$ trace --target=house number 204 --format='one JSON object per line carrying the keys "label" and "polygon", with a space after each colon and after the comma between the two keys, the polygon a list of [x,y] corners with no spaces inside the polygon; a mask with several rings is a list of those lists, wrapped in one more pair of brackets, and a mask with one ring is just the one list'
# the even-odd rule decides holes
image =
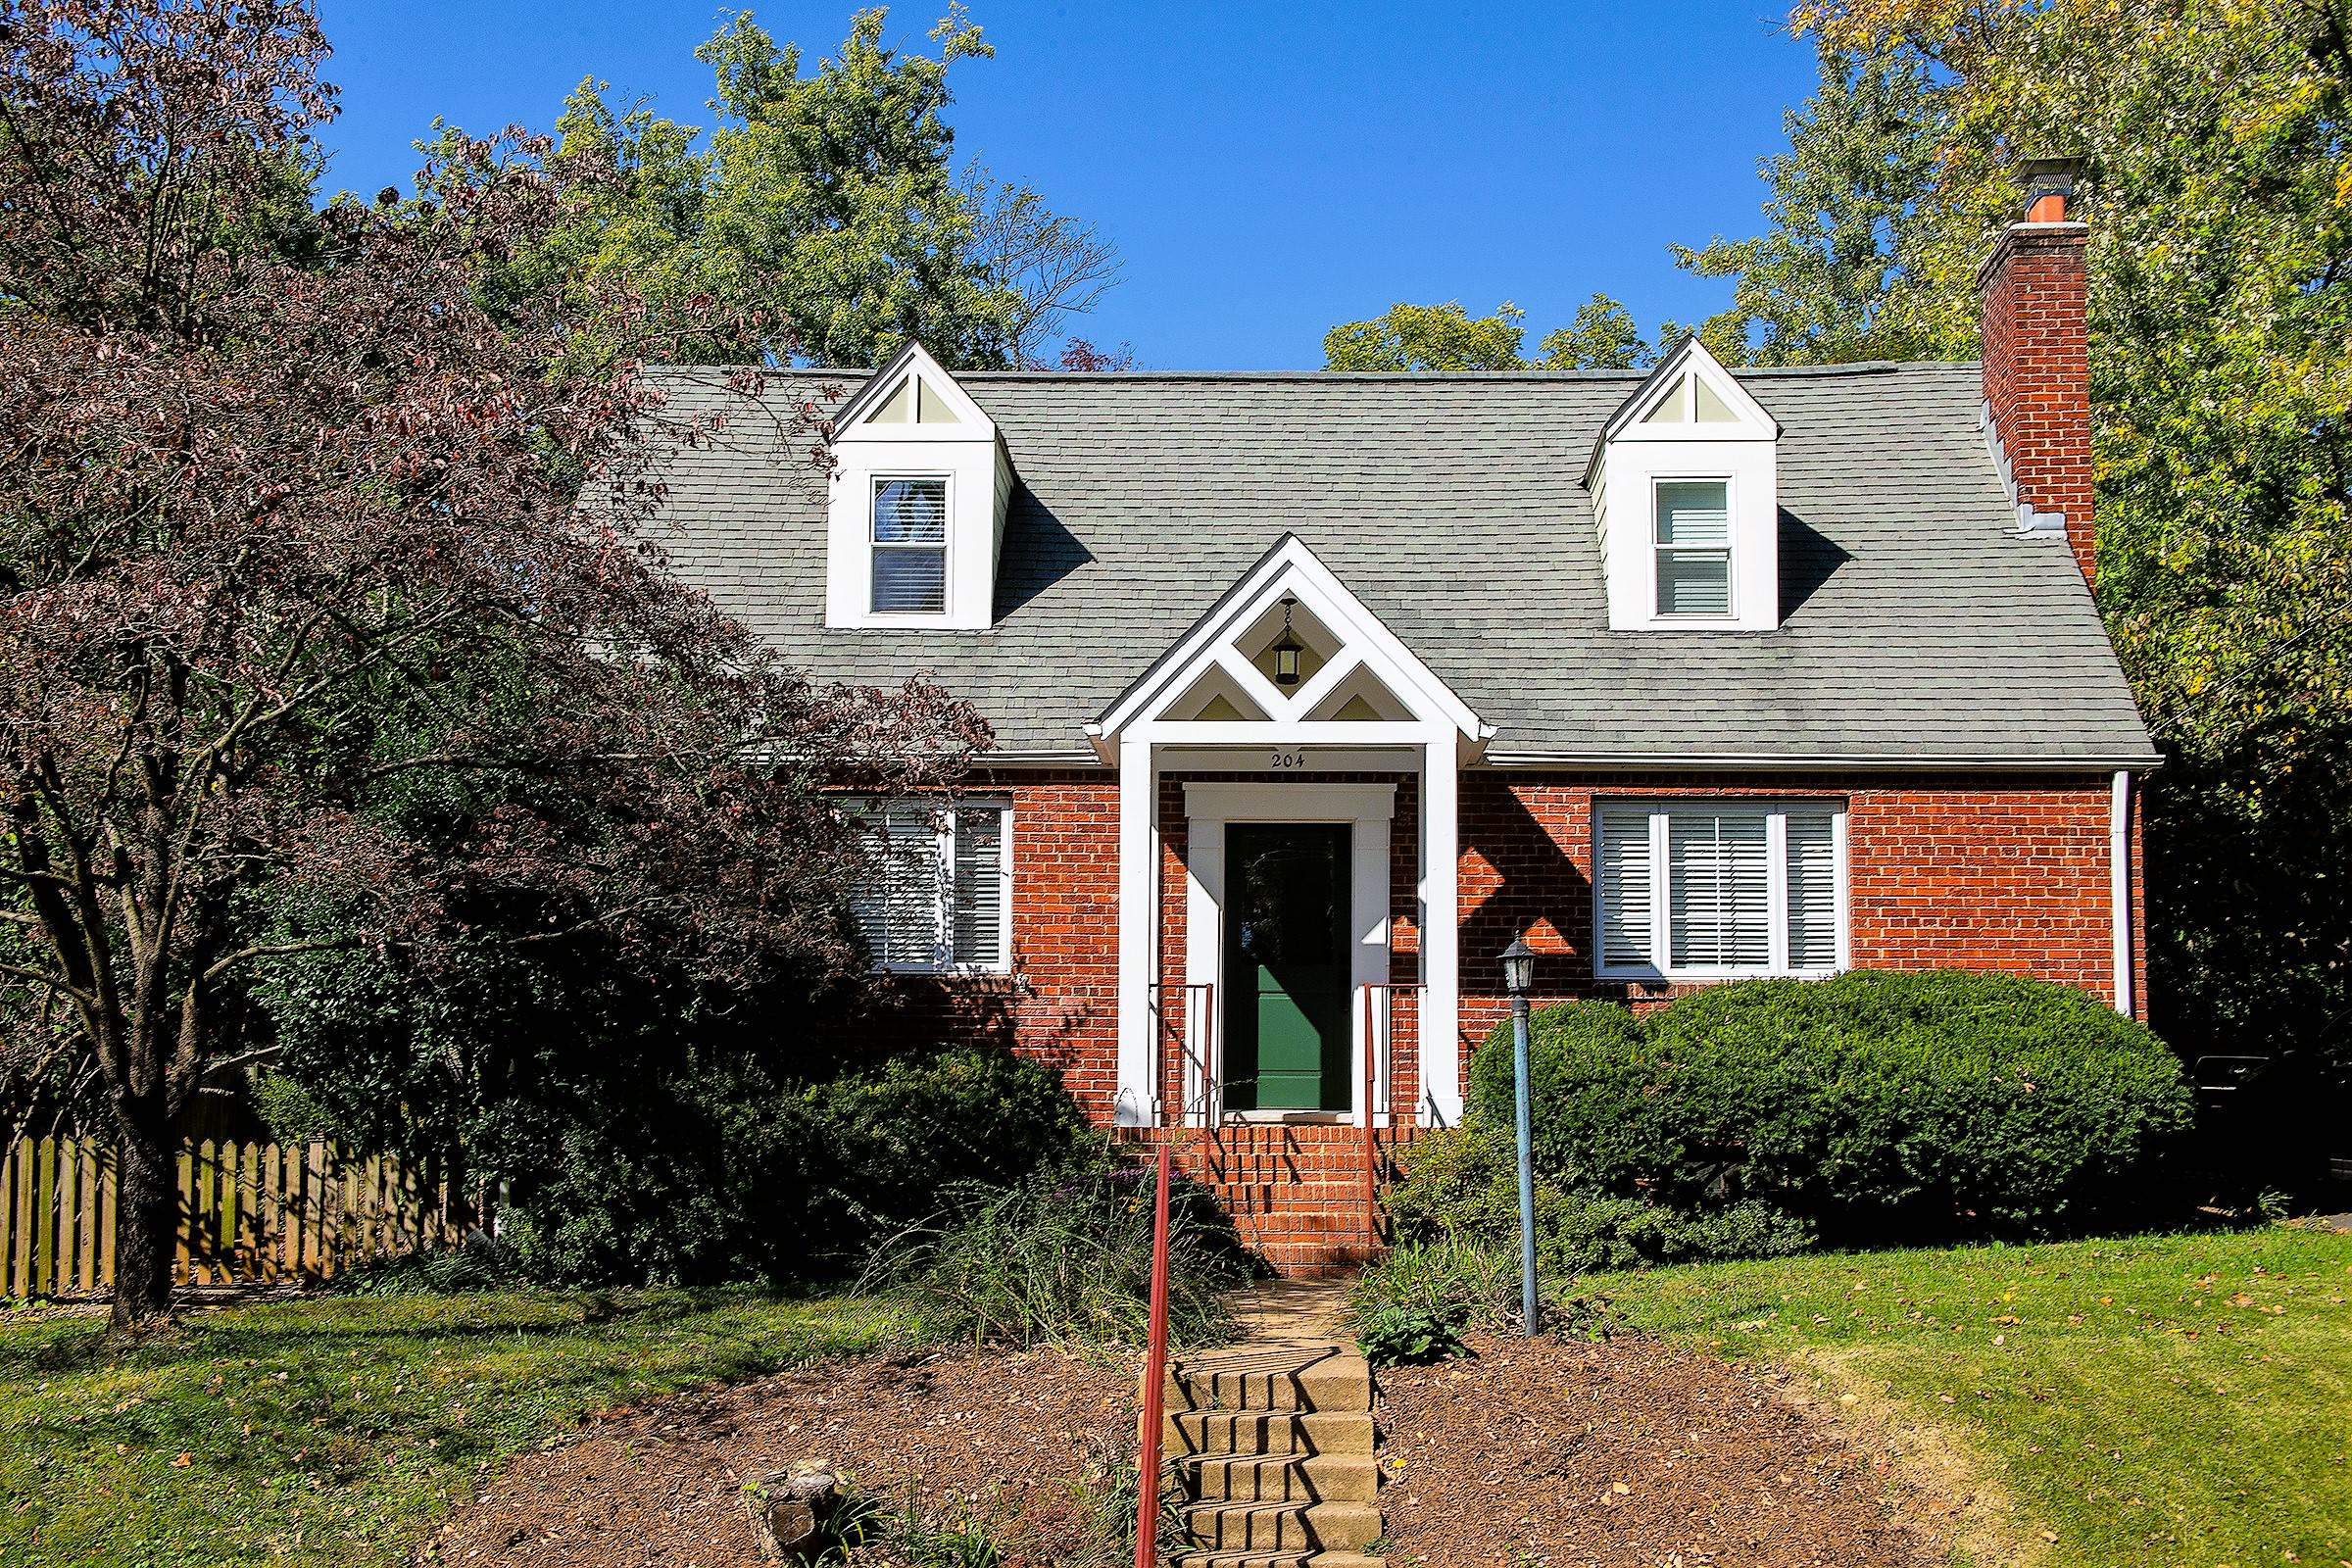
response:
{"label": "house number 204", "polygon": [[1306,761],[1305,754],[1298,750],[1282,750],[1278,749],[1271,752],[1269,764],[1272,769],[1294,769],[1302,768]]}

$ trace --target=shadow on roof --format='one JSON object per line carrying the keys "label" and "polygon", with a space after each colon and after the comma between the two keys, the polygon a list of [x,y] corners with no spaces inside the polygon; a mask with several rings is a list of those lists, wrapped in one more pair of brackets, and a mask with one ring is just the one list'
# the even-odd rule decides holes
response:
{"label": "shadow on roof", "polygon": [[1849,553],[1785,507],[1779,511],[1780,618],[1785,623],[1851,557]]}

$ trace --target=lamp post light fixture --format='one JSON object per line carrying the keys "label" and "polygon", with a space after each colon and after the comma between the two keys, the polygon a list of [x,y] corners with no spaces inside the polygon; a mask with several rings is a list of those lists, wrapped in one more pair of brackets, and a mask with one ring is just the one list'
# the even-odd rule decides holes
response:
{"label": "lamp post light fixture", "polygon": [[1292,629],[1292,612],[1296,600],[1286,597],[1282,602],[1284,620],[1281,632],[1271,646],[1275,662],[1275,682],[1286,689],[1298,685],[1300,677],[1300,657],[1304,647]]}
{"label": "lamp post light fixture", "polygon": [[1532,1082],[1529,993],[1532,988],[1535,953],[1517,937],[1499,956],[1512,1010],[1518,1194],[1520,1210],[1523,1315],[1523,1333],[1530,1338],[1539,1333],[1539,1314],[1532,1161]]}

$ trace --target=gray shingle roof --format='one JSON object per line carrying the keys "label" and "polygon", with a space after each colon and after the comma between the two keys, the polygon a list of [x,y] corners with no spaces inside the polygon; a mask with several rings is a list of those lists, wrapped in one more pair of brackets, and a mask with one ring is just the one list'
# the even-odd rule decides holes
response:
{"label": "gray shingle roof", "polygon": [[[1641,375],[1597,372],[1442,375],[966,373],[957,379],[998,423],[1017,475],[1000,565],[996,625],[985,633],[824,629],[824,515],[805,449],[770,421],[734,413],[716,443],[673,461],[666,509],[677,568],[792,660],[821,678],[884,683],[927,671],[984,711],[1006,754],[1092,759],[1081,730],[1286,531],[1294,531],[1496,732],[1491,756],[1621,762],[2146,764],[2154,753],[2080,574],[2061,538],[2011,536],[2014,520],[1980,431],[1977,366],[1920,363],[1738,372],[1779,421],[1784,623],[1776,632],[1609,631],[1591,501],[1577,478],[1595,434]],[[687,409],[721,398],[697,377],[679,377],[672,398]]]}

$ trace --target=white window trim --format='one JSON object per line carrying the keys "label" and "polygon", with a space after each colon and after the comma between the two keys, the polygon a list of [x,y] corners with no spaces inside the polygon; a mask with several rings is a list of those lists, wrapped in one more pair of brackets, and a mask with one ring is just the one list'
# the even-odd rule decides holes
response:
{"label": "white window trim", "polygon": [[[1677,982],[1767,977],[1821,978],[1851,967],[1847,804],[1839,799],[1673,799],[1638,798],[1594,799],[1591,807],[1592,922],[1594,978],[1673,983]],[[1674,814],[1718,815],[1734,811],[1765,815],[1770,957],[1765,966],[1675,965],[1671,963],[1672,882],[1668,845],[1669,821]],[[1653,964],[1611,964],[1604,945],[1603,821],[1606,810],[1638,810],[1647,814],[1652,881],[1650,953],[1670,957]],[[1826,811],[1831,815],[1835,909],[1835,961],[1831,968],[1792,969],[1788,960],[1787,817],[1790,811]]]}
{"label": "white window trim", "polygon": [[[1658,625],[1717,625],[1738,620],[1740,611],[1739,587],[1739,499],[1736,477],[1727,471],[1652,472],[1648,477],[1648,542],[1650,618]],[[1659,541],[1660,510],[1659,486],[1666,483],[1718,483],[1725,486],[1726,544],[1723,548],[1726,566],[1727,609],[1720,613],[1669,612],[1658,608],[1660,583],[1659,563],[1666,550],[1688,548],[1665,545]]]}
{"label": "white window trim", "polygon": [[[865,549],[862,568],[864,612],[858,624],[871,627],[932,626],[950,618],[955,605],[955,564],[954,560],[956,477],[952,471],[893,468],[870,473],[863,501]],[[877,502],[880,488],[889,483],[936,480],[942,485],[943,539],[935,549],[941,560],[942,579],[941,609],[933,612],[882,611],[873,609],[876,554],[883,550],[931,550],[936,547],[887,544],[875,538]]]}
{"label": "white window trim", "polygon": [[[976,795],[958,798],[933,808],[945,821],[938,831],[944,879],[942,896],[939,901],[934,953],[945,956],[928,961],[875,962],[870,973],[941,977],[1007,975],[1012,973],[1014,884],[1014,808],[1009,796]],[[1000,917],[1003,936],[998,961],[988,964],[960,963],[952,956],[955,915],[954,873],[959,813],[966,807],[1000,811]],[[851,810],[866,808],[883,803],[861,800],[851,803]]]}

